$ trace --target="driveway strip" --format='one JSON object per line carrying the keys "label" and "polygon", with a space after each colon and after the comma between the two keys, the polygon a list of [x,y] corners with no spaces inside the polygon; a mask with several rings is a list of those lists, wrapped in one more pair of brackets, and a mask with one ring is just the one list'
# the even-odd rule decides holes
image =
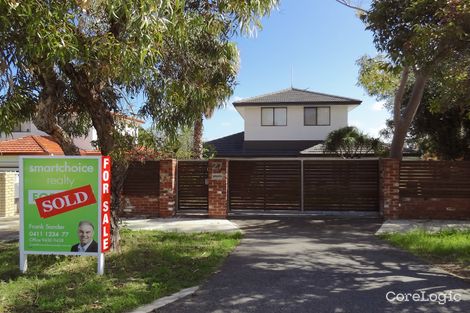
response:
{"label": "driveway strip", "polygon": [[470,312],[470,284],[428,264],[414,256],[389,245],[373,235],[381,225],[380,220],[366,219],[344,219],[338,218],[318,219],[300,218],[282,218],[258,220],[243,219],[233,220],[245,233],[245,239],[229,257],[219,271],[214,275],[194,294],[161,308],[157,312],[321,312]]}

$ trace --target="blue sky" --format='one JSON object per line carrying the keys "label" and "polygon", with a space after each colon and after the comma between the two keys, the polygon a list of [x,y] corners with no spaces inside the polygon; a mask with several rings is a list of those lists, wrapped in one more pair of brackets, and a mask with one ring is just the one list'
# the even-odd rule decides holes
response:
{"label": "blue sky", "polygon": [[240,53],[241,65],[234,94],[227,107],[216,111],[212,118],[204,122],[204,140],[210,140],[243,131],[243,120],[230,103],[236,100],[289,88],[291,84],[291,67],[293,71],[293,87],[359,99],[364,102],[349,113],[349,123],[374,136],[378,136],[378,131],[384,127],[385,121],[389,114],[376,99],[367,96],[363,89],[357,85],[358,67],[355,61],[365,54],[373,56],[377,54],[372,39],[372,35],[356,15],[355,11],[339,4],[333,0],[281,0],[280,7],[263,20],[263,29],[253,38],[242,37],[236,39]]}

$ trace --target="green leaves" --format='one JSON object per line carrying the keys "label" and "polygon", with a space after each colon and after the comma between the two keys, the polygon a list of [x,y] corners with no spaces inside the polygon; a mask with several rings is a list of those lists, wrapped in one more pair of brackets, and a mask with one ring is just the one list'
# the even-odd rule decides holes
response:
{"label": "green leaves", "polygon": [[398,87],[400,79],[400,74],[395,67],[393,67],[387,59],[382,54],[373,58],[366,55],[355,62],[359,67],[358,85],[363,87],[369,95],[377,97],[379,99],[385,99],[392,96]]}
{"label": "green leaves", "polygon": [[371,153],[375,156],[383,152],[384,148],[379,139],[372,138],[361,132],[355,127],[351,126],[347,126],[330,132],[325,140],[324,145],[325,152],[331,152],[343,158],[358,158],[362,156],[366,156]]}
{"label": "green leaves", "polygon": [[[98,111],[102,117],[110,116],[104,112],[128,112],[128,97],[143,94],[141,113],[153,119],[160,129],[173,132],[224,102],[232,93],[238,68],[238,53],[234,44],[229,41],[231,35],[257,26],[261,17],[267,14],[278,2],[274,0],[232,1],[117,0],[85,1],[79,0],[25,1],[0,0],[0,46],[5,47],[0,54],[1,65],[0,80],[0,113],[5,117],[17,117],[22,120],[35,114],[38,99],[46,99],[57,108],[51,122],[61,124],[69,134],[81,133],[90,123],[89,117],[93,117]],[[98,132],[100,145],[107,143],[105,151],[111,150],[114,133],[106,130],[115,122],[112,118],[94,119],[93,123]],[[12,126],[5,122],[0,128],[7,132]],[[68,117],[77,121],[73,126],[66,122]],[[88,118],[75,118],[81,114]]]}
{"label": "green leaves", "polygon": [[470,7],[466,1],[460,0],[451,1],[443,0],[376,0],[372,2],[370,11],[363,18],[367,25],[367,29],[372,30],[374,37],[374,41],[379,51],[386,53],[395,64],[414,66],[418,69],[432,67],[442,58],[455,49],[461,49],[469,46],[470,30]]}

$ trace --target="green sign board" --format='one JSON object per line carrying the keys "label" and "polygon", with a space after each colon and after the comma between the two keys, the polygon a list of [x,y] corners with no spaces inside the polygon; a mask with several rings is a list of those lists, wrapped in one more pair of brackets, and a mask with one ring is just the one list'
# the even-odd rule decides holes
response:
{"label": "green sign board", "polygon": [[21,237],[23,251],[27,254],[76,254],[97,255],[99,250],[100,220],[100,173],[101,157],[22,157],[21,162],[21,189],[22,213]]}

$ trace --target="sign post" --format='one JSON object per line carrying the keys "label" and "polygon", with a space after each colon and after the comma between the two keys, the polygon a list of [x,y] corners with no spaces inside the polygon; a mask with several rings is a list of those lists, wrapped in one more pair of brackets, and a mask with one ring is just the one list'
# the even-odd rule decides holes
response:
{"label": "sign post", "polygon": [[108,252],[111,244],[110,231],[110,175],[111,162],[109,157],[82,157],[67,156],[63,157],[20,157],[20,270],[24,273],[27,269],[27,254],[50,254],[96,256],[98,260],[98,274],[104,274],[104,252]]}

